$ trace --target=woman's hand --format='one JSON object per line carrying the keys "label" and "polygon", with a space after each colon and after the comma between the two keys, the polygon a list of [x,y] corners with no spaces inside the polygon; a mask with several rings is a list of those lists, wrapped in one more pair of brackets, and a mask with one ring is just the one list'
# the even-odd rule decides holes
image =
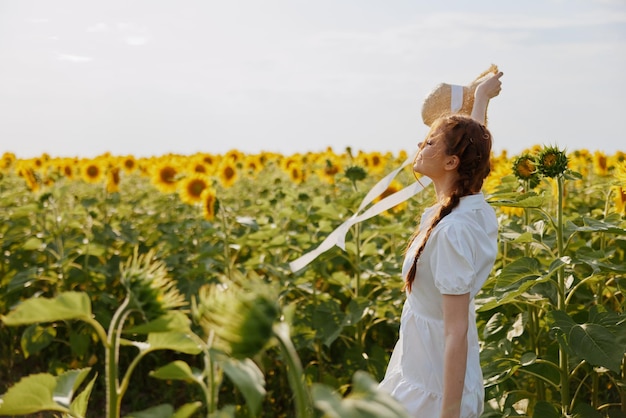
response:
{"label": "woman's hand", "polygon": [[500,79],[504,72],[497,72],[499,73],[490,74],[480,80],[476,88],[474,95],[475,99],[482,98],[490,99],[497,96],[500,92],[502,83]]}
{"label": "woman's hand", "polygon": [[486,119],[487,107],[490,99],[497,96],[500,92],[502,83],[500,79],[503,75],[502,71],[497,73],[492,73],[477,81],[478,84],[474,92],[474,103],[471,115],[472,118],[482,124],[486,124]]}

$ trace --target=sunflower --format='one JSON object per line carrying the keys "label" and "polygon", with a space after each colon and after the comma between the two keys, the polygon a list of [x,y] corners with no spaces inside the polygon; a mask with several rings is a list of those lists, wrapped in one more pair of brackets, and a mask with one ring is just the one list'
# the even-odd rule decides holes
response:
{"label": "sunflower", "polygon": [[614,186],[613,189],[615,195],[614,199],[615,209],[617,213],[623,216],[626,216],[626,188],[619,186]]}
{"label": "sunflower", "polygon": [[243,161],[244,159],[244,154],[238,150],[232,149],[234,150],[229,150],[223,157],[223,159],[229,161],[233,163],[237,163]]}
{"label": "sunflower", "polygon": [[215,155],[206,153],[200,153],[202,154],[197,154],[197,156],[201,162],[208,166],[209,167],[215,169],[219,164],[221,159],[220,156]]}
{"label": "sunflower", "polygon": [[341,164],[338,157],[327,154],[325,161],[322,168],[317,170],[318,177],[322,180],[330,184],[335,184],[335,176],[342,171]]}
{"label": "sunflower", "polygon": [[292,182],[296,184],[302,184],[306,179],[306,174],[304,170],[303,169],[301,164],[291,164],[289,170],[288,169],[288,174]]}
{"label": "sunflower", "polygon": [[103,178],[105,174],[105,171],[101,163],[98,159],[88,159],[82,161],[80,169],[83,180],[89,183],[95,184],[100,182]]}
{"label": "sunflower", "polygon": [[595,174],[601,176],[608,176],[608,161],[607,157],[603,152],[599,151],[595,151],[593,155],[593,165]]}
{"label": "sunflower", "polygon": [[134,156],[130,155],[126,155],[128,156],[123,157],[121,163],[123,169],[126,173],[130,173],[134,171],[137,167],[137,162],[134,157]]}
{"label": "sunflower", "polygon": [[10,152],[4,152],[0,160],[0,169],[7,169],[11,167],[16,161],[16,155]]}
{"label": "sunflower", "polygon": [[26,183],[27,187],[33,192],[35,192],[39,190],[40,186],[40,182],[35,172],[32,168],[26,168],[22,170],[22,174]]}
{"label": "sunflower", "polygon": [[502,184],[502,179],[507,176],[512,174],[512,166],[509,160],[502,157],[495,158],[492,162],[492,168],[489,174],[484,181],[483,185],[483,189],[487,194],[491,194],[495,193]]}
{"label": "sunflower", "polygon": [[621,185],[622,187],[626,188],[626,161],[622,161],[616,164],[614,173],[616,178]]}
{"label": "sunflower", "polygon": [[179,195],[182,201],[188,204],[200,203],[202,200],[202,194],[204,190],[210,186],[211,182],[208,177],[200,174],[196,174],[189,176],[180,182]]}
{"label": "sunflower", "polygon": [[565,153],[554,146],[547,146],[549,147],[544,147],[537,157],[537,166],[539,173],[547,177],[554,178],[562,175],[567,170],[568,164],[568,158]]}
{"label": "sunflower", "polygon": [[194,174],[200,174],[209,176],[214,174],[215,170],[215,164],[217,160],[215,157],[209,154],[200,154],[198,153],[188,158],[185,162],[186,172]]}
{"label": "sunflower", "polygon": [[171,193],[177,191],[178,179],[178,171],[177,166],[172,163],[167,161],[163,161],[154,168],[152,179],[153,184],[163,193]]}
{"label": "sunflower", "polygon": [[369,169],[372,173],[377,174],[383,172],[387,162],[387,157],[378,152],[371,152],[368,159],[369,163]]}
{"label": "sunflower", "polygon": [[397,164],[401,164],[402,163],[408,158],[408,154],[406,150],[401,150],[398,155],[396,161]]}
{"label": "sunflower", "polygon": [[207,187],[202,191],[201,195],[201,199],[203,211],[203,215],[205,219],[210,221],[213,220],[219,208],[219,202],[217,198],[215,189],[211,187]]}
{"label": "sunflower", "polygon": [[501,206],[500,209],[502,212],[510,218],[514,217],[514,216],[518,217],[522,217],[524,214],[524,208],[519,207]]}
{"label": "sunflower", "polygon": [[73,160],[69,159],[64,159],[59,165],[59,171],[60,175],[70,180],[74,178],[75,170],[75,163]]}
{"label": "sunflower", "polygon": [[[382,194],[377,197],[374,201],[374,204],[393,194],[399,191],[403,188],[402,184],[397,180],[393,180]],[[408,203],[404,201],[390,209],[391,212],[396,213],[402,212],[407,207]]]}
{"label": "sunflower", "polygon": [[107,175],[106,188],[107,193],[112,193],[119,192],[120,176],[120,167],[114,166],[109,168],[107,171]]}
{"label": "sunflower", "polygon": [[250,177],[254,178],[263,168],[263,163],[261,159],[261,155],[247,155],[244,160],[244,168],[246,172]]}
{"label": "sunflower", "polygon": [[230,188],[237,180],[239,176],[237,168],[234,162],[224,159],[219,167],[218,172],[219,179],[223,187]]}
{"label": "sunflower", "polygon": [[580,173],[582,177],[586,177],[589,175],[589,171],[590,161],[592,161],[592,157],[588,150],[575,150],[570,156],[570,160],[569,167],[576,172]]}
{"label": "sunflower", "polygon": [[279,165],[281,169],[282,170],[286,173],[289,174],[290,169],[291,165],[296,164],[301,164],[302,162],[302,158],[297,154],[295,154],[288,157],[282,157],[279,161]]}

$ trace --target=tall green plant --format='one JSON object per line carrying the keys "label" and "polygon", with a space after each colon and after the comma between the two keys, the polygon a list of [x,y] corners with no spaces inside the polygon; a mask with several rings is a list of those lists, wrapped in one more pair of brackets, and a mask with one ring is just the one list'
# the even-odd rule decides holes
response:
{"label": "tall green plant", "polygon": [[[53,298],[31,298],[21,303],[1,319],[6,326],[15,326],[64,321],[82,321],[88,324],[94,329],[105,349],[106,414],[107,418],[116,418],[120,416],[122,399],[128,388],[131,376],[140,360],[150,353],[160,350],[171,350],[188,354],[198,354],[201,350],[201,344],[189,330],[189,322],[185,315],[176,310],[185,304],[167,273],[164,264],[153,259],[153,251],[141,256],[136,250],[134,256],[121,266],[120,282],[126,290],[126,296],[116,311],[107,329],[94,318],[89,297],[85,292],[64,291]],[[28,405],[20,405],[18,393],[28,394],[37,383],[32,380],[26,380],[27,383],[13,387],[6,393],[14,393],[0,405],[0,413],[10,410],[16,415],[34,412]],[[121,373],[119,361],[120,345],[135,346],[139,351],[125,371]],[[46,393],[36,392],[37,396],[38,411],[57,410],[45,399]],[[142,341],[122,338],[122,332],[137,334],[147,334],[147,338]],[[127,327],[126,322],[132,316],[135,326]],[[60,409],[64,405],[55,400]]]}
{"label": "tall green plant", "polygon": [[[529,189],[530,177],[520,178],[525,183],[523,192],[502,191],[494,196],[494,205],[524,208],[526,216],[523,228],[515,222],[511,229],[502,233],[508,249],[496,275],[487,282],[480,301],[480,317],[488,318],[483,325],[485,370],[489,390],[509,412],[522,408],[534,417],[563,417],[591,409],[605,413],[611,406],[609,393],[604,395],[604,403],[599,402],[597,370],[603,369],[604,379],[612,382],[619,399],[623,391],[620,383],[625,345],[626,327],[622,311],[610,311],[604,303],[604,296],[610,289],[603,287],[602,294],[592,293],[599,288],[595,284],[606,281],[607,272],[621,267],[609,262],[599,263],[597,259],[610,258],[610,252],[595,251],[598,258],[594,261],[589,257],[587,248],[595,242],[594,237],[610,233],[615,236],[625,236],[626,232],[614,218],[594,219],[564,212],[567,180],[576,180],[581,177],[567,170],[567,155],[555,147],[545,147],[532,162],[520,165],[528,169],[527,174],[555,182],[553,203]],[[524,375],[536,379],[534,385],[523,384],[527,379]],[[532,210],[538,217],[531,220],[528,215]],[[589,379],[595,382],[589,387],[584,383]],[[518,405],[525,399],[527,407]],[[510,323],[510,317],[519,319]],[[528,391],[534,386],[535,393]]]}

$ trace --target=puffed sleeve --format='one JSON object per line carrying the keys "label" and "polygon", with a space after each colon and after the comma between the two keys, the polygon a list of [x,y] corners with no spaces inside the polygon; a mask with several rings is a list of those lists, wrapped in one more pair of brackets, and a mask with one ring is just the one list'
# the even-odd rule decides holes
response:
{"label": "puffed sleeve", "polygon": [[449,223],[434,231],[430,239],[434,245],[430,261],[435,284],[442,294],[459,295],[471,292],[476,275],[476,271],[473,252],[473,243],[475,239],[470,228],[460,223]]}

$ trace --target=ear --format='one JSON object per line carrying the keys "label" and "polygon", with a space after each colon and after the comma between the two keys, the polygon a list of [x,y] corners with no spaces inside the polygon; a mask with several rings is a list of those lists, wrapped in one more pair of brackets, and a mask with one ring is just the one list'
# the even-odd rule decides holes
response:
{"label": "ear", "polygon": [[460,163],[460,160],[458,156],[455,155],[451,155],[446,157],[445,168],[444,166],[445,170],[447,170],[452,171],[452,170],[456,171]]}

